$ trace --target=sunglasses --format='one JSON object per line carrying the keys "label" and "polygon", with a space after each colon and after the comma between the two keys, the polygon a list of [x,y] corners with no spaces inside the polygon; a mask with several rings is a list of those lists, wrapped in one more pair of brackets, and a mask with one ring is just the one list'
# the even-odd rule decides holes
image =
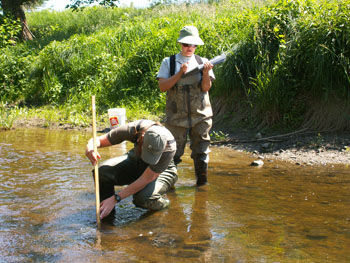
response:
{"label": "sunglasses", "polygon": [[181,44],[185,47],[192,47],[196,48],[197,46],[198,45],[190,44],[183,43]]}

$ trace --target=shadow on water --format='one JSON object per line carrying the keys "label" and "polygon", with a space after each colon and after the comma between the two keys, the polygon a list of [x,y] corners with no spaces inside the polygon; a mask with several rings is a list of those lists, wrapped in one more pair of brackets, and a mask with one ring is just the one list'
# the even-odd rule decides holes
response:
{"label": "shadow on water", "polygon": [[[252,160],[248,155],[223,148],[212,148],[210,167],[209,185],[201,188],[196,188],[192,162],[187,151],[179,168],[179,180],[176,185],[176,190],[166,194],[172,203],[169,208],[157,213],[134,207],[130,198],[125,199],[116,208],[115,214],[103,222],[100,230],[96,229],[95,199],[90,164],[84,154],[85,143],[91,135],[83,132],[39,129],[20,129],[0,133],[0,262],[350,262],[350,187],[349,168],[338,166],[334,168],[324,167],[301,167],[279,162],[267,162],[262,168],[249,166]],[[103,159],[122,154],[130,148],[131,143],[100,150]]]}

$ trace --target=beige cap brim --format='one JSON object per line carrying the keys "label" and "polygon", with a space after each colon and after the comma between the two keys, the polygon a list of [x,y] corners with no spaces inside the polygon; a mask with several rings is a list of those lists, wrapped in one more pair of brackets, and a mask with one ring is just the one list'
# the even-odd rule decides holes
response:
{"label": "beige cap brim", "polygon": [[196,45],[204,45],[204,43],[201,39],[201,38],[193,36],[186,36],[182,38],[178,38],[177,41],[179,43],[191,44]]}

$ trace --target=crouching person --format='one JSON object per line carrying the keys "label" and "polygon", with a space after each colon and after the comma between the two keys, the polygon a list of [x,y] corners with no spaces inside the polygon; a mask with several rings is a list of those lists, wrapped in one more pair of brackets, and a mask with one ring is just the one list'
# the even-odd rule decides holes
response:
{"label": "crouching person", "polygon": [[[176,143],[174,137],[166,128],[155,122],[150,120],[139,120],[116,128],[101,136],[97,137],[97,147],[100,148],[115,145],[127,141],[134,142],[134,148],[124,155],[110,159],[104,162],[99,166],[100,203],[100,215],[101,219],[109,215],[114,208],[116,203],[129,196],[133,195],[133,203],[137,206],[153,210],[159,210],[168,206],[170,201],[162,195],[173,187],[177,180],[177,170],[173,160],[176,150]],[[93,165],[101,158],[100,154],[95,155],[93,147],[93,139],[90,139],[86,147],[86,155]],[[115,195],[114,185],[122,186],[128,185]]]}

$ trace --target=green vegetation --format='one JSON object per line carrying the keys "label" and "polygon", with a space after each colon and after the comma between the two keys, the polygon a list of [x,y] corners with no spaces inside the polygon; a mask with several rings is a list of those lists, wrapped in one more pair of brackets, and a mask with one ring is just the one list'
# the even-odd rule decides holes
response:
{"label": "green vegetation", "polygon": [[16,41],[18,41],[18,37],[19,33],[21,30],[21,26],[19,21],[8,15],[2,15],[4,16],[0,16],[0,48],[6,47],[7,46],[16,44]]}
{"label": "green vegetation", "polygon": [[[176,41],[181,26],[192,24],[198,27],[206,46],[197,48],[196,54],[211,58],[223,52],[228,54],[227,62],[214,69],[217,78],[211,91],[216,121],[223,121],[229,124],[242,125],[258,128],[283,128],[290,129],[306,125],[313,128],[320,128],[322,118],[322,128],[340,130],[350,129],[350,0],[316,1],[317,0],[301,1],[282,0],[278,1],[224,0],[205,4],[159,5],[147,9],[90,7],[80,12],[65,11],[61,12],[43,11],[28,14],[28,23],[37,40],[1,48],[0,59],[0,116],[7,124],[0,123],[2,127],[11,126],[12,121],[4,116],[19,109],[43,109],[53,112],[53,116],[37,113],[42,117],[56,122],[54,115],[58,113],[60,122],[75,125],[89,125],[91,95],[96,95],[98,115],[104,116],[109,107],[126,107],[128,120],[141,117],[162,118],[165,104],[165,94],[159,92],[156,75],[163,58],[179,51]],[[334,105],[342,110],[337,114],[323,114]]]}

